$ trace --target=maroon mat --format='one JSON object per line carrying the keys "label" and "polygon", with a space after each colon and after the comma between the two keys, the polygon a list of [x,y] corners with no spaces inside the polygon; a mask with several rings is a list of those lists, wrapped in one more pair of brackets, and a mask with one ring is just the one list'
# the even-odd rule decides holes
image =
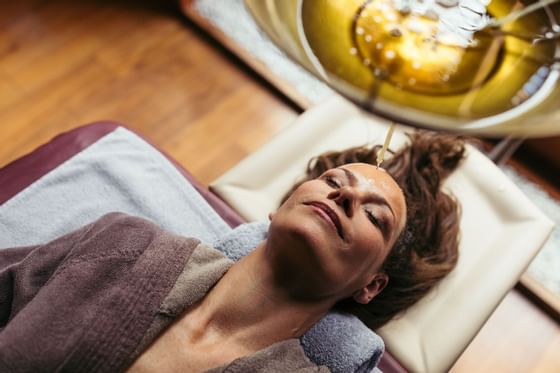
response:
{"label": "maroon mat", "polygon": [[118,127],[117,123],[107,121],[105,122],[99,122],[89,125],[58,135],[48,143],[41,146],[30,153],[12,162],[0,169],[0,204],[2,204],[43,176],[102,137],[111,132]]}
{"label": "maroon mat", "polygon": [[[126,127],[119,123],[110,121],[101,121],[79,127],[57,136],[47,143],[41,146],[30,153],[12,162],[0,169],[0,205],[4,203],[21,191],[58,166],[119,127]],[[182,174],[229,225],[234,228],[244,220],[222,200],[195,180],[193,176],[174,160],[153,144],[151,144],[169,159]],[[150,141],[143,139],[149,143]]]}

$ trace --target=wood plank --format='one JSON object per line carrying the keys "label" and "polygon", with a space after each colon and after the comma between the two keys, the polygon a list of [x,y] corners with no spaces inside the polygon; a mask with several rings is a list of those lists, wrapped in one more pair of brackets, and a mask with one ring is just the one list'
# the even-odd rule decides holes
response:
{"label": "wood plank", "polygon": [[451,370],[452,373],[475,372],[524,372],[560,372],[560,358],[558,354],[560,350],[560,326],[537,308],[517,291],[510,291]]}
{"label": "wood plank", "polygon": [[23,94],[23,90],[14,82],[10,74],[6,74],[3,70],[0,70],[0,110],[9,106],[13,104],[19,100]]}
{"label": "wood plank", "polygon": [[[58,133],[81,124],[101,119],[112,119],[122,121],[163,146],[180,131],[195,121],[209,115],[215,118],[214,107],[227,96],[246,86],[246,97],[259,97],[260,107],[244,112],[247,117],[240,121],[251,122],[251,117],[262,111],[260,127],[266,133],[273,134],[278,128],[287,124],[296,114],[291,106],[257,83],[247,72],[225,58],[222,51],[211,46],[194,30],[186,28],[180,13],[172,14],[147,1],[87,2],[75,3],[63,0],[44,2],[26,0],[17,6],[1,4],[0,47],[0,56],[0,166],[42,144]],[[214,144],[217,153],[233,161],[237,160],[226,150],[236,137],[232,136]],[[225,122],[230,113],[222,112],[221,122]],[[262,135],[259,141],[264,142],[268,138]],[[181,140],[175,143],[180,148]]]}
{"label": "wood plank", "polygon": [[[237,90],[217,104],[211,113],[197,119],[177,133],[176,139],[167,144],[167,148],[171,154],[184,160],[186,167],[196,173],[202,183],[207,184],[222,174],[288,124],[294,120],[293,115],[282,112],[270,113],[259,109],[271,98],[264,96],[256,97],[252,95],[252,89],[248,85]],[[216,145],[222,142],[224,138],[232,139],[228,142],[228,148],[224,149]],[[270,122],[267,126],[262,124]]]}
{"label": "wood plank", "polygon": [[527,298],[533,302],[553,319],[560,324],[560,297],[552,292],[533,277],[526,272],[515,287],[520,293],[524,294]]}
{"label": "wood plank", "polygon": [[228,49],[255,71],[283,93],[286,97],[293,101],[300,109],[304,110],[311,107],[311,101],[299,92],[289,83],[272,72],[266,65],[244,49],[231,39],[221,30],[198,13],[194,4],[195,0],[181,0],[181,7],[186,16],[213,37],[217,41]]}

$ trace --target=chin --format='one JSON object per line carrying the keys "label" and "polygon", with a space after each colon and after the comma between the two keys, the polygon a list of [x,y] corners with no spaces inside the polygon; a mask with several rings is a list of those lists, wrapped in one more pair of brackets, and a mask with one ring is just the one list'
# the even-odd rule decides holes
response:
{"label": "chin", "polygon": [[305,259],[308,265],[321,266],[321,262],[329,258],[335,250],[333,246],[333,239],[325,232],[325,228],[319,222],[300,219],[292,219],[281,226],[275,227],[271,226],[269,233],[269,240],[274,240],[276,245],[283,251],[288,251],[289,255],[293,255]]}
{"label": "chin", "polygon": [[301,223],[301,220],[295,219],[280,225],[274,226],[274,223],[270,225],[269,238],[273,240],[276,236],[276,241],[283,247],[294,246],[301,247],[299,248],[308,247],[312,248],[321,244],[321,236],[325,234],[321,232],[311,224],[305,223]]}
{"label": "chin", "polygon": [[333,242],[333,238],[325,234],[324,227],[312,221],[298,224],[296,220],[292,220],[293,223],[272,228],[267,241],[267,247],[270,251],[271,256],[278,269],[282,273],[289,275],[289,281],[295,282],[294,289],[306,293],[311,297],[329,294],[337,287],[341,280],[336,273],[331,273],[334,264],[338,260],[337,256],[338,249]]}

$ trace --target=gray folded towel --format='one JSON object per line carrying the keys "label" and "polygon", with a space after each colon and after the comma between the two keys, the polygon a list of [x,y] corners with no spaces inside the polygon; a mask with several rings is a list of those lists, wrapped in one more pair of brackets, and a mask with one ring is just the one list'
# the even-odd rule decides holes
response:
{"label": "gray folded towel", "polygon": [[[384,344],[382,338],[366,327],[356,316],[336,311],[331,311],[301,338],[301,343],[308,357],[318,365],[326,365],[334,372],[371,372],[377,365],[384,351]],[[232,260],[237,261],[256,247],[259,242],[266,238],[269,223],[261,222],[254,222],[241,225],[215,241],[213,246],[221,251]]]}

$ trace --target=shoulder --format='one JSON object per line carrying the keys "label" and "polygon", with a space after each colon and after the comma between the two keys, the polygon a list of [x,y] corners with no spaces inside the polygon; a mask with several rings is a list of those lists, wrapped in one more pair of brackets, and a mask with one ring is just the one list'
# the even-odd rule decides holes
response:
{"label": "shoulder", "polygon": [[126,214],[119,212],[113,212],[104,215],[94,222],[84,231],[82,236],[75,248],[74,254],[80,256],[86,253],[92,254],[94,251],[96,256],[103,255],[113,255],[136,256],[153,246],[161,248],[169,246],[180,246],[187,244],[194,247],[200,242],[195,239],[183,237],[167,231],[155,223],[147,219]]}
{"label": "shoulder", "polygon": [[129,215],[125,213],[121,212],[111,212],[102,216],[94,222],[94,226],[98,228],[105,228],[110,227],[115,228],[120,227],[124,229],[136,228],[140,228],[156,230],[159,230],[163,229],[159,227],[154,223],[147,219],[140,217]]}
{"label": "shoulder", "polygon": [[171,234],[152,221],[144,218],[130,215],[120,212],[111,212],[101,217],[93,223],[88,231],[89,236],[99,235],[100,234],[113,236],[114,240],[120,237],[134,235],[139,239],[145,236],[150,236],[156,234]]}
{"label": "shoulder", "polygon": [[235,360],[229,365],[221,367],[226,369],[220,370],[212,370],[212,373],[230,371],[239,372],[243,372],[247,371],[263,373],[269,372],[326,373],[330,372],[329,367],[316,365],[306,356],[299,340],[295,338],[281,341],[271,345],[251,355]]}

